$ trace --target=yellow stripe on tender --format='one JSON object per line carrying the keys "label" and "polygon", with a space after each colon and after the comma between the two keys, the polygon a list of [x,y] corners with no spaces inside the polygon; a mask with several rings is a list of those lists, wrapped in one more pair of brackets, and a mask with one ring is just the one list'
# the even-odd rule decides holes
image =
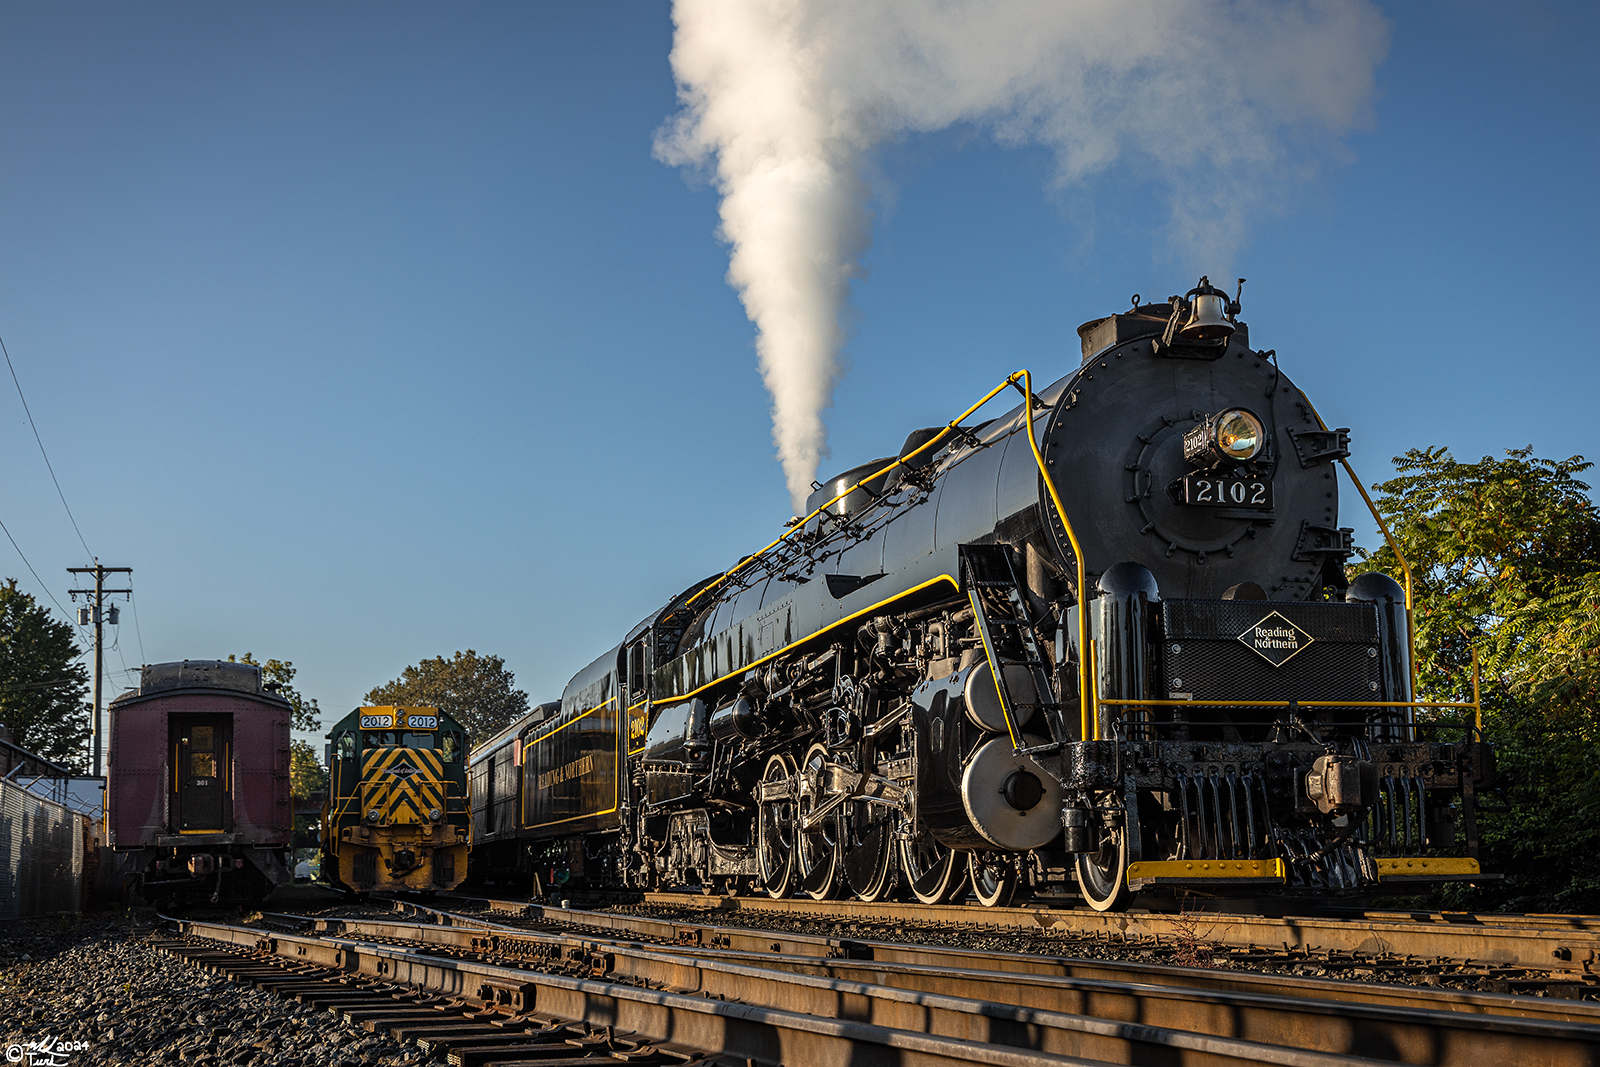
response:
{"label": "yellow stripe on tender", "polygon": [[1150,879],[1175,879],[1199,881],[1224,878],[1230,879],[1243,878],[1286,881],[1286,869],[1283,859],[1273,858],[1254,860],[1229,860],[1207,859],[1164,861],[1142,861],[1129,864],[1127,878],[1130,883]]}
{"label": "yellow stripe on tender", "polygon": [[1380,879],[1410,876],[1419,877],[1446,875],[1475,875],[1482,874],[1478,859],[1463,857],[1378,857],[1376,861]]}

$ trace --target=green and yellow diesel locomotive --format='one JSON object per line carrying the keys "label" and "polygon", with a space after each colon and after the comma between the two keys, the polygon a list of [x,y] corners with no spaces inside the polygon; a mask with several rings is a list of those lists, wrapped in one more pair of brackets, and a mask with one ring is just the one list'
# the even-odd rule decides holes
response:
{"label": "green and yellow diesel locomotive", "polygon": [[465,753],[468,741],[463,727],[435,707],[359,707],[337,723],[329,736],[330,788],[322,819],[323,872],[328,881],[356,892],[450,890],[466,877],[470,842],[469,791]]}

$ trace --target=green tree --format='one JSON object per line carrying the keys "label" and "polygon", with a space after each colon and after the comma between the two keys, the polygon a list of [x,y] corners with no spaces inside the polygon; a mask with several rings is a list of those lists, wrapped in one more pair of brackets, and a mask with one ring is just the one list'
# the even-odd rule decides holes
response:
{"label": "green tree", "polygon": [[291,790],[294,797],[302,799],[308,798],[327,787],[329,779],[328,770],[322,764],[314,747],[307,741],[294,739],[291,744]]}
{"label": "green tree", "polygon": [[237,658],[230,653],[228,661],[261,666],[264,686],[275,689],[280,696],[289,701],[293,709],[292,729],[314,732],[320,729],[320,711],[316,699],[303,696],[292,684],[297,671],[291,662],[272,659],[262,662],[254,659],[251,653],[247,652]]}
{"label": "green tree", "polygon": [[436,657],[405,668],[401,677],[371,690],[364,698],[369,705],[434,706],[454,718],[466,728],[471,739],[482,740],[528,712],[528,696],[524,691],[514,688],[514,676],[499,656],[480,656],[471,649],[455,653],[453,658]]}
{"label": "green tree", "polygon": [[[1592,911],[1600,906],[1600,524],[1600,514],[1578,475],[1592,466],[1579,455],[1560,461],[1534,458],[1530,447],[1508,451],[1506,458],[1462,463],[1442,447],[1410,451],[1395,460],[1399,476],[1374,487],[1381,495],[1377,502],[1413,571],[1415,590],[1419,700],[1470,701],[1474,653],[1480,663],[1485,734],[1496,747],[1508,807],[1480,814],[1485,869],[1508,875],[1503,885],[1455,895],[1455,903],[1546,911]],[[1355,569],[1380,569],[1403,581],[1394,553],[1386,545]]]}
{"label": "green tree", "polygon": [[80,770],[84,765],[83,750],[90,731],[90,713],[86,701],[89,683],[88,669],[78,661],[80,654],[71,624],[56,619],[31,596],[18,590],[15,579],[0,583],[0,722],[11,729],[13,743],[52,761]]}

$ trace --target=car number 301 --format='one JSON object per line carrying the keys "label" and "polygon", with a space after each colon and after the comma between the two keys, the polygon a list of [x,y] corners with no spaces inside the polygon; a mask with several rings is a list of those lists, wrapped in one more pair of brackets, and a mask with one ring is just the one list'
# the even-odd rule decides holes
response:
{"label": "car number 301", "polygon": [[1183,478],[1183,500],[1185,504],[1268,509],[1273,506],[1271,482],[1264,480],[1209,476],[1192,474]]}

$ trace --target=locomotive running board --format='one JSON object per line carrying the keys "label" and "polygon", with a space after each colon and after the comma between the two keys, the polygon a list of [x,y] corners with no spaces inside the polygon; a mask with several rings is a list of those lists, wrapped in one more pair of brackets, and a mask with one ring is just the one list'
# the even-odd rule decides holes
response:
{"label": "locomotive running board", "polygon": [[1251,860],[1205,860],[1141,861],[1128,864],[1127,876],[1128,888],[1136,890],[1157,885],[1197,884],[1212,885],[1260,885],[1264,883],[1284,884],[1288,875],[1282,858]]}
{"label": "locomotive running board", "polygon": [[[1140,861],[1129,864],[1127,874],[1129,888],[1136,890],[1159,885],[1199,884],[1208,886],[1279,884],[1286,883],[1286,866],[1281,858],[1255,860],[1208,860]],[[1375,857],[1381,884],[1497,880],[1500,875],[1482,875],[1477,859],[1462,857]]]}
{"label": "locomotive running board", "polygon": [[1470,857],[1374,857],[1381,883],[1427,883],[1501,880],[1504,876],[1500,874],[1486,875],[1482,873],[1478,860]]}

